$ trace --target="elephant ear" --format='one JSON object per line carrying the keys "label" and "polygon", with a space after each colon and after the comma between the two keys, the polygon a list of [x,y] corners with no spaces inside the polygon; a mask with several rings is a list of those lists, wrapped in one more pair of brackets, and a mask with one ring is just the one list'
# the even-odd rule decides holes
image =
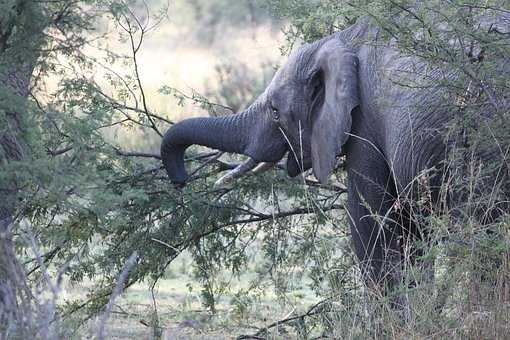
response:
{"label": "elephant ear", "polygon": [[321,96],[323,101],[316,103],[312,113],[311,147],[313,171],[316,178],[322,183],[326,183],[335,166],[336,156],[340,153],[342,145],[347,141],[352,122],[351,113],[355,107],[359,105],[358,76],[358,58],[354,53],[343,46],[336,40],[330,40],[317,51],[316,58],[316,68],[320,75]]}

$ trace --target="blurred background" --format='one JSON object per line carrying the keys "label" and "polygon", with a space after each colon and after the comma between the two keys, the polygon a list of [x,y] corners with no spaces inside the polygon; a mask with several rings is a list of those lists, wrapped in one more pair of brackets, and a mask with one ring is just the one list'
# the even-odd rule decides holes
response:
{"label": "blurred background", "polygon": [[[267,6],[263,6],[257,1],[213,0],[172,1],[160,0],[147,0],[146,5],[142,2],[135,2],[131,7],[135,15],[143,21],[150,15],[149,25],[155,25],[144,37],[137,58],[139,74],[150,110],[173,121],[179,121],[188,117],[238,112],[253,101],[263,91],[283,58],[282,49],[285,39],[282,29],[284,22],[271,13]],[[95,34],[107,34],[109,38],[96,45],[92,44],[87,52],[92,56],[105,59],[105,66],[127,80],[133,77],[133,69],[122,63],[108,64],[108,57],[103,51],[114,51],[120,55],[129,56],[131,47],[126,37],[120,37],[115,23],[107,19]],[[118,127],[111,131],[119,143],[129,149],[133,149],[158,152],[160,139],[150,131],[131,130],[120,133]],[[212,110],[192,100],[181,100],[161,89],[175,89],[190,97],[198,96],[212,103],[219,104]],[[102,87],[108,89],[108,83],[111,79],[111,71],[99,67],[93,76]]]}

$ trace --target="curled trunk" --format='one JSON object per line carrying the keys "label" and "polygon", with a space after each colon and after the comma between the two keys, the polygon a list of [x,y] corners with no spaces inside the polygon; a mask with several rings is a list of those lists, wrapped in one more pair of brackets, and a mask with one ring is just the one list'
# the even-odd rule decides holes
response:
{"label": "curled trunk", "polygon": [[219,117],[194,118],[185,120],[171,127],[164,136],[161,148],[161,154],[164,165],[171,181],[176,184],[184,184],[188,176],[185,169],[184,160],[185,150],[190,146],[196,144],[232,153],[247,154],[251,139],[249,126],[254,124],[253,112],[247,111],[239,114]]}

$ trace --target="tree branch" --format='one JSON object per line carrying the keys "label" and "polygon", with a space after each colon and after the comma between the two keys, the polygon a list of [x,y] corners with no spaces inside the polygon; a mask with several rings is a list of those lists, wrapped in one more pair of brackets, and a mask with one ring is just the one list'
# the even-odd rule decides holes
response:
{"label": "tree branch", "polygon": [[315,304],[308,309],[305,313],[298,315],[290,317],[285,318],[281,320],[274,322],[260,329],[259,331],[252,335],[242,335],[236,338],[237,340],[250,339],[267,339],[267,333],[270,329],[296,320],[303,319],[306,317],[310,317],[316,315],[329,311],[331,309],[323,310],[325,309],[315,310],[321,306],[325,303],[330,301],[332,298],[327,298],[320,301]]}
{"label": "tree branch", "polygon": [[158,154],[153,153],[135,152],[130,152],[122,151],[121,149],[115,148],[116,153],[119,155],[129,157],[135,157],[154,158],[160,160],[161,160],[161,156]]}

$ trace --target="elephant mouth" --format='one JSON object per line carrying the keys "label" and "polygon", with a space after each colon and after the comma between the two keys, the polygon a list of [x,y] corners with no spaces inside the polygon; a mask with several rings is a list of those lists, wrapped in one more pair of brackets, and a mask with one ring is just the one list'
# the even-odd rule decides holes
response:
{"label": "elephant mouth", "polygon": [[302,157],[297,158],[295,153],[291,151],[288,152],[287,161],[287,167],[286,165],[288,175],[291,177],[295,177],[305,171],[311,168],[312,166],[311,158],[309,156],[305,155]]}
{"label": "elephant mouth", "polygon": [[[279,160],[267,162],[257,162],[250,157],[234,169],[230,171],[215,182],[214,187],[219,188],[223,187],[233,182],[238,178],[248,175],[255,175],[266,171],[272,168],[278,164]],[[312,164],[310,157],[304,157],[298,161],[293,152],[289,151],[287,155],[287,162],[286,169],[289,176],[294,177],[311,168]]]}

